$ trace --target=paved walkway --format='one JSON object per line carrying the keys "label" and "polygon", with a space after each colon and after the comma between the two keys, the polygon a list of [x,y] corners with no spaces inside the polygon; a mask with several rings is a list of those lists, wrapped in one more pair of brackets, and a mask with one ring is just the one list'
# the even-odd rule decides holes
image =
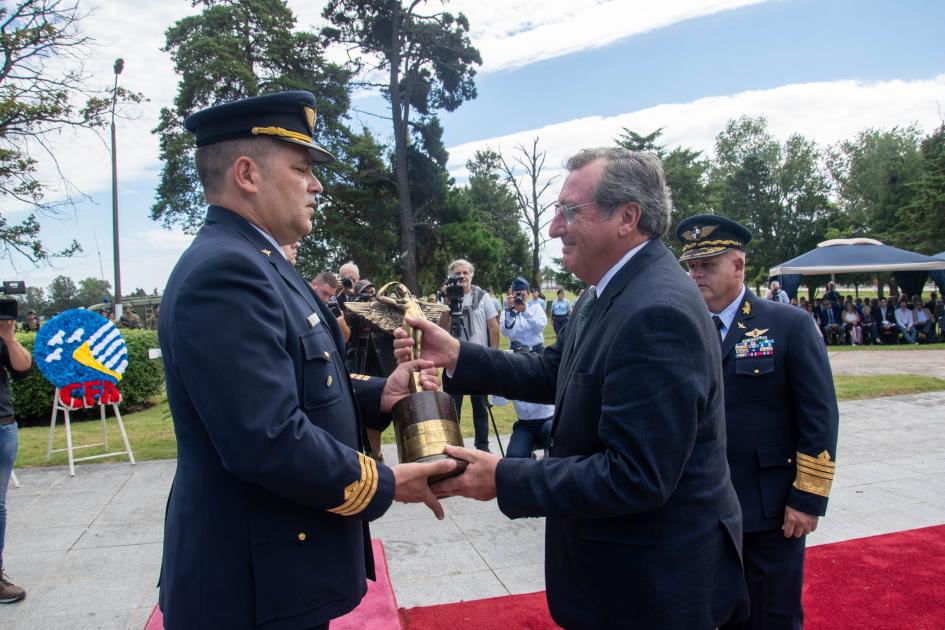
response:
{"label": "paved walkway", "polygon": [[919,350],[915,351],[867,350],[832,351],[828,346],[828,353],[834,374],[862,375],[873,374],[914,374],[945,378],[945,350]]}
{"label": "paved walkway", "polygon": [[[160,564],[164,506],[174,470],[174,461],[153,461],[131,466],[126,463],[78,465],[76,478],[69,478],[64,467],[17,470],[22,487],[8,491],[9,518],[5,558],[7,572],[29,591],[26,601],[0,607],[0,629],[142,629],[157,599],[155,584]],[[827,518],[810,538],[810,545],[945,523],[945,392],[842,403],[838,469]],[[543,590],[543,519],[507,520],[494,503],[453,498],[445,501],[447,519],[437,522],[423,505],[395,505],[373,527],[374,536],[383,540],[399,605],[408,607]],[[895,355],[911,361],[930,351]],[[397,458],[392,447],[385,447],[385,457]]]}

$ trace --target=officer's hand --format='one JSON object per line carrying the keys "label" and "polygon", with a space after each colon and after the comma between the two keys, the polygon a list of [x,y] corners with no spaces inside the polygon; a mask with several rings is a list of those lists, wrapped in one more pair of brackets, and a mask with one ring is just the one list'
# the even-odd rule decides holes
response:
{"label": "officer's hand", "polygon": [[429,477],[448,473],[455,469],[457,463],[450,458],[430,463],[410,463],[393,466],[392,470],[395,480],[395,500],[406,503],[422,502],[428,506],[441,521],[444,517],[444,512],[442,507],[428,484]]}
{"label": "officer's hand", "polygon": [[[460,342],[452,337],[449,333],[431,321],[409,317],[405,319],[409,325],[422,331],[422,347],[421,358],[428,361],[432,361],[435,366],[446,368],[450,370],[454,369],[459,356]],[[394,340],[395,356],[399,362],[409,361],[411,356],[411,349],[414,342],[404,329],[398,327],[394,332]]]}
{"label": "officer's hand", "polygon": [[412,377],[413,372],[421,372],[420,378],[423,389],[437,389],[439,384],[438,379],[435,375],[436,369],[431,361],[417,360],[400,363],[392,374],[388,377],[381,396],[380,406],[382,412],[389,413],[393,406],[402,399],[411,393],[409,386],[409,382]]}
{"label": "officer's hand", "polygon": [[785,514],[784,523],[782,529],[786,538],[795,537],[802,537],[816,530],[819,517],[817,516],[801,512],[790,507],[785,507]]}
{"label": "officer's hand", "polygon": [[452,457],[469,462],[466,470],[460,475],[438,482],[431,487],[438,499],[453,496],[461,496],[483,501],[491,500],[496,497],[496,467],[501,458],[488,452],[451,446],[446,446],[443,451]]}

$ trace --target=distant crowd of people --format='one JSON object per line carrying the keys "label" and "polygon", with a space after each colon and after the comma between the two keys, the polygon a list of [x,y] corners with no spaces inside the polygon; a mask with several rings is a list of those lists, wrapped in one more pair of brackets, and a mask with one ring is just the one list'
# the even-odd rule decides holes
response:
{"label": "distant crowd of people", "polygon": [[[114,313],[111,309],[102,308],[96,309],[97,313],[115,324],[118,328],[131,329],[140,329],[157,330],[160,309],[160,305],[154,306],[143,320],[137,313],[133,304],[122,304],[122,315],[116,320]],[[21,332],[38,332],[44,322],[39,318],[34,310],[29,309],[18,327]]]}
{"label": "distant crowd of people", "polygon": [[928,301],[923,301],[921,295],[908,296],[904,294],[894,295],[889,298],[865,298],[840,295],[834,282],[829,282],[824,295],[811,302],[804,298],[789,298],[776,281],[771,283],[766,299],[792,304],[805,310],[814,321],[827,345],[877,345],[935,343],[943,336],[943,315],[945,307],[937,292],[930,292]]}

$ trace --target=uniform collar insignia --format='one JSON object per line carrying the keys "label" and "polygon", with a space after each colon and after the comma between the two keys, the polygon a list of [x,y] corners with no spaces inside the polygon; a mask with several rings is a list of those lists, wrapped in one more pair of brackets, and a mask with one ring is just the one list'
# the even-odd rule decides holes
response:
{"label": "uniform collar insignia", "polygon": [[751,306],[750,302],[746,299],[743,304],[741,310],[743,314],[747,316],[751,314],[752,307]]}
{"label": "uniform collar insignia", "polygon": [[260,252],[268,257],[271,256],[271,250],[267,249],[261,249]]}
{"label": "uniform collar insignia", "polygon": [[765,334],[769,329],[757,329],[757,328],[745,334],[748,337],[757,338]]}
{"label": "uniform collar insignia", "polygon": [[738,328],[743,330],[747,328],[746,327],[742,322],[737,322],[737,324]]}

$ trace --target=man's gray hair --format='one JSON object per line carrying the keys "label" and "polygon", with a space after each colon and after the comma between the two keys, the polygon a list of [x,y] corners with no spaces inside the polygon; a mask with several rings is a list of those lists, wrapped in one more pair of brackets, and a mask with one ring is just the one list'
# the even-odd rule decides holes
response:
{"label": "man's gray hair", "polygon": [[578,170],[601,158],[607,162],[594,189],[594,199],[602,216],[609,218],[618,206],[631,202],[638,204],[642,210],[638,225],[640,231],[652,237],[663,237],[668,231],[672,204],[670,190],[666,182],[661,160],[653,154],[633,151],[618,147],[601,147],[582,150],[567,161],[566,166],[569,171]]}
{"label": "man's gray hair", "polygon": [[239,157],[246,156],[250,158],[268,175],[269,171],[269,161],[277,146],[275,140],[268,138],[241,138],[211,144],[197,148],[195,156],[195,167],[206,197],[214,197],[223,191],[224,177],[227,171]]}
{"label": "man's gray hair", "polygon": [[471,275],[474,275],[475,271],[474,265],[468,261],[464,259],[457,259],[450,263],[448,269],[448,273],[452,274],[455,268],[459,266],[464,266],[468,268]]}

